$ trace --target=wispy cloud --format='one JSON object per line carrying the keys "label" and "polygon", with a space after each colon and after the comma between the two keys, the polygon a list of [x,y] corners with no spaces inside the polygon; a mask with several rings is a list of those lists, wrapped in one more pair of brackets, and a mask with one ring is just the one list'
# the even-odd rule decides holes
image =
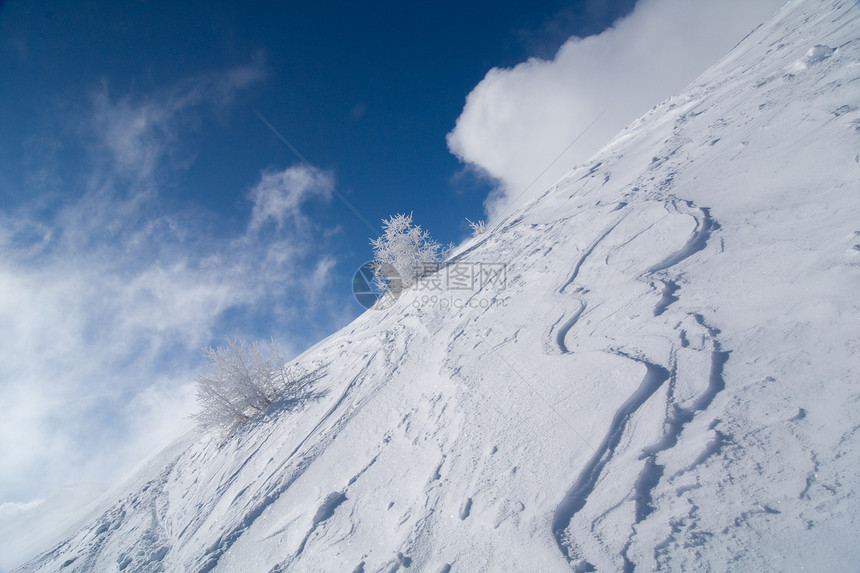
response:
{"label": "wispy cloud", "polygon": [[[744,35],[775,12],[784,0],[728,0],[717,2],[691,2],[687,0],[640,0],[633,12],[599,35],[568,40],[552,60],[531,59],[511,69],[493,68],[467,97],[466,105],[447,141],[451,151],[465,162],[474,165],[499,182],[499,188],[485,203],[491,217],[499,214],[517,197],[528,199],[541,192],[577,164],[587,159],[628,123],[694,79]],[[541,176],[542,171],[569,146],[568,150]],[[599,116],[599,120],[582,134],[583,130]]]}
{"label": "wispy cloud", "polygon": [[206,74],[187,79],[169,88],[139,96],[130,94],[117,98],[111,96],[108,82],[103,80],[99,88],[91,94],[92,113],[81,126],[95,137],[94,150],[100,158],[108,159],[113,175],[125,175],[140,181],[152,177],[159,162],[168,157],[180,161],[189,159],[175,156],[178,152],[177,141],[181,131],[196,120],[195,111],[203,106],[218,109],[231,104],[239,92],[262,80],[265,76],[263,57],[260,53],[252,63],[222,72]]}
{"label": "wispy cloud", "polygon": [[333,186],[333,179],[330,174],[321,174],[305,166],[295,166],[279,172],[266,172],[250,194],[253,201],[253,208],[249,229],[253,233],[258,233],[266,223],[273,222],[278,230],[282,229],[289,223],[297,227],[307,223],[301,209],[302,204],[313,198],[329,200]]}
{"label": "wispy cloud", "polygon": [[[105,86],[98,89],[85,119],[87,148],[93,161],[78,174],[82,192],[39,197],[13,211],[0,212],[0,438],[0,503],[41,497],[69,480],[112,480],[152,448],[189,425],[185,416],[194,408],[191,384],[201,348],[225,334],[254,335],[255,326],[268,333],[273,325],[236,320],[235,315],[267,318],[326,310],[327,301],[307,281],[325,286],[331,279],[335,258],[316,237],[323,234],[303,212],[310,204],[328,200],[334,177],[309,166],[264,171],[246,194],[250,215],[243,229],[213,231],[196,212],[171,210],[158,191],[182,165],[185,137],[199,115],[229,104],[236,93],[262,78],[262,66],[257,64],[189,80],[157,94],[111,98]],[[288,346],[306,342],[298,336],[284,341]]]}

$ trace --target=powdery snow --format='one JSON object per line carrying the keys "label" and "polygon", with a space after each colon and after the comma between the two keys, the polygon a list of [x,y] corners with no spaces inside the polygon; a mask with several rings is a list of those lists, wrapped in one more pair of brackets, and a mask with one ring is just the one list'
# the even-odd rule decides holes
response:
{"label": "powdery snow", "polygon": [[128,483],[114,490],[75,535],[22,567],[19,571],[589,571],[742,571],[855,570],[860,559],[858,432],[860,416],[860,11],[855,2],[810,0],[790,3],[696,81],[690,89],[658,106],[539,198],[470,243],[441,274],[506,265],[504,281],[461,290],[409,290],[387,311],[370,311],[298,358],[308,371],[322,369],[313,389],[319,396],[295,413],[275,405],[223,443],[193,432],[161,454]]}

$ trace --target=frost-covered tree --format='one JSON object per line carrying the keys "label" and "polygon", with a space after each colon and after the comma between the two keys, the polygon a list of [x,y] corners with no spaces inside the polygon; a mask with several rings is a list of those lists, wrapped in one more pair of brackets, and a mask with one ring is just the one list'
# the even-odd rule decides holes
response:
{"label": "frost-covered tree", "polygon": [[484,234],[487,230],[485,221],[481,220],[474,222],[466,218],[466,222],[467,221],[472,231],[474,237],[476,237]]}
{"label": "frost-covered tree", "polygon": [[420,278],[434,271],[448,251],[431,238],[428,232],[413,223],[411,214],[397,214],[383,221],[383,236],[371,241],[374,254],[373,266],[378,286],[397,292],[412,285]]}
{"label": "frost-covered tree", "polygon": [[264,349],[259,344],[233,340],[226,338],[226,345],[216,349],[210,348],[205,353],[208,362],[204,371],[196,380],[197,399],[201,409],[193,417],[201,427],[219,429],[228,433],[264,410],[274,401],[283,398],[295,398],[300,394],[303,377],[295,369],[287,366],[281,356],[281,350],[273,341]]}

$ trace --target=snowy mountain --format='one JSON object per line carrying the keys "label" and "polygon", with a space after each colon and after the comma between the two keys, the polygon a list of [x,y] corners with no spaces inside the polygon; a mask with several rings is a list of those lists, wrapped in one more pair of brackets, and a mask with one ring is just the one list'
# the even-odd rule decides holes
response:
{"label": "snowy mountain", "polygon": [[855,571],[860,557],[860,120],[860,9],[855,1],[808,0],[789,3],[683,92],[658,106],[540,197],[464,247],[444,269],[415,286],[385,311],[372,310],[299,357],[298,363],[319,371],[311,399],[295,412],[277,404],[225,441],[193,432],[154,458],[130,480],[109,493],[73,536],[18,569],[22,571],[603,571]]}

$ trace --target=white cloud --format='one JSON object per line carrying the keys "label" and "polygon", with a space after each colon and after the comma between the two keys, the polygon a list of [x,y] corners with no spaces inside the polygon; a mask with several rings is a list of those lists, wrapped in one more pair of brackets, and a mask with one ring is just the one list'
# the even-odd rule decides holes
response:
{"label": "white cloud", "polygon": [[[252,63],[221,72],[194,77],[168,89],[141,97],[126,96],[113,101],[110,95],[107,82],[103,81],[101,87],[91,95],[93,114],[87,118],[83,129],[93,132],[98,142],[97,150],[112,160],[114,172],[142,180],[152,177],[159,162],[177,152],[175,144],[181,128],[193,120],[192,110],[201,106],[220,108],[232,102],[238,92],[262,80],[265,74],[261,55]],[[180,163],[188,158],[172,157]]]}
{"label": "white cloud", "polygon": [[[113,249],[81,231],[57,226],[54,235],[60,238],[37,253],[5,241],[0,247],[0,368],[0,447],[5,461],[0,476],[0,500],[23,499],[35,492],[47,493],[71,475],[81,479],[109,479],[114,477],[112,465],[127,463],[146,451],[133,435],[130,413],[151,419],[146,433],[153,438],[152,427],[176,430],[185,423],[180,415],[168,424],[161,407],[134,404],[137,394],[153,386],[156,377],[165,377],[164,353],[177,352],[188,355],[210,339],[218,314],[229,302],[242,303],[244,287],[233,280],[222,284],[223,268],[199,274],[179,264],[163,270],[145,259],[138,267],[123,250],[127,245],[119,243]],[[189,362],[184,369],[177,369],[172,385],[162,385],[162,394],[176,398],[184,393],[194,362]],[[65,210],[67,218],[87,217],[77,204]],[[172,403],[188,408],[187,401],[170,399]],[[78,244],[68,242],[68,238],[87,238]],[[140,248],[154,247],[151,239]],[[158,445],[151,438],[148,447]]]}
{"label": "white cloud", "polygon": [[[0,363],[0,449],[5,457],[0,477],[0,501],[18,500],[23,493],[59,484],[65,474],[77,475],[88,465],[87,479],[116,477],[110,469],[119,457],[129,462],[157,444],[152,428],[180,429],[191,404],[188,386],[201,347],[225,333],[217,331],[225,310],[258,307],[284,299],[305,309],[325,303],[307,283],[326,284],[334,260],[324,252],[314,253],[309,229],[292,227],[275,233],[252,233],[253,216],[246,232],[233,237],[206,236],[194,242],[181,238],[198,232],[190,223],[181,224],[160,213],[157,196],[150,194],[124,199],[98,191],[99,208],[90,208],[94,199],[89,195],[63,208],[51,223],[28,224],[33,215],[24,211],[0,220]],[[281,221],[302,219],[301,207],[320,182],[301,176],[293,169],[263,177],[282,181],[280,188],[269,187],[267,214]],[[33,227],[43,233],[26,242],[20,231]],[[91,439],[107,439],[109,444],[91,444]],[[109,438],[101,435],[112,425]]]}
{"label": "white cloud", "polygon": [[[226,106],[237,90],[258,80],[260,71],[252,66],[192,80],[157,95],[111,99],[104,93],[93,99],[87,139],[94,160],[81,177],[86,190],[81,196],[40,196],[14,212],[0,212],[0,415],[0,453],[0,504],[44,497],[68,481],[112,481],[153,448],[189,426],[186,416],[194,408],[192,379],[203,347],[229,335],[255,336],[247,330],[258,327],[235,318],[235,314],[263,317],[268,321],[297,312],[324,312],[327,304],[307,282],[329,282],[334,260],[314,234],[322,234],[302,212],[312,201],[328,199],[333,179],[308,166],[265,172],[249,194],[251,213],[246,226],[232,232],[208,230],[193,212],[167,211],[157,191],[177,168],[167,160],[181,147],[188,116],[202,112],[194,106]],[[283,333],[285,346],[292,348],[304,343],[302,334]]]}
{"label": "white cloud", "polygon": [[75,523],[76,518],[92,499],[104,491],[104,486],[90,483],[82,483],[64,487],[49,498],[26,503],[11,503],[0,504],[0,570],[9,571],[40,550],[59,542]]}
{"label": "white cloud", "polygon": [[[567,40],[552,61],[531,59],[511,69],[492,68],[471,93],[447,141],[451,151],[466,163],[475,166],[500,182],[499,189],[489,197],[486,206],[491,217],[497,217],[512,203],[535,197],[577,164],[583,162],[625,126],[659,102],[677,92],[718,59],[753,28],[775,13],[784,0],[640,0],[633,12],[599,35]],[[584,134],[587,125],[599,118]]]}
{"label": "white cloud", "polygon": [[296,227],[306,222],[301,210],[302,204],[311,199],[316,198],[329,200],[333,186],[333,178],[306,166],[295,166],[279,172],[265,172],[259,182],[252,190],[250,195],[254,204],[249,229],[253,233],[257,233],[268,221],[273,221],[280,231],[289,220]]}

